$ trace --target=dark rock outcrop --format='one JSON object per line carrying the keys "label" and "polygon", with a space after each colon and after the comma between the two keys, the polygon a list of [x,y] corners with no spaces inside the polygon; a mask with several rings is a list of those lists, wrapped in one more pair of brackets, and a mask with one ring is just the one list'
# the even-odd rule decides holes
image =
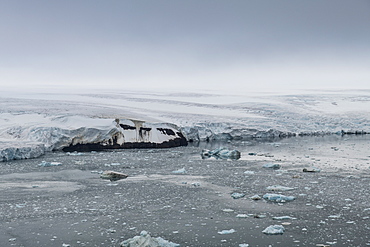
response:
{"label": "dark rock outcrop", "polygon": [[80,152],[97,151],[101,151],[107,149],[121,149],[144,148],[168,148],[182,146],[186,146],[188,143],[186,139],[180,131],[174,125],[162,123],[158,124],[145,123],[144,121],[128,120],[123,120],[116,119],[116,130],[108,132],[111,133],[108,139],[88,143],[84,142],[72,142],[67,146],[62,148],[63,151],[70,152],[76,151]]}

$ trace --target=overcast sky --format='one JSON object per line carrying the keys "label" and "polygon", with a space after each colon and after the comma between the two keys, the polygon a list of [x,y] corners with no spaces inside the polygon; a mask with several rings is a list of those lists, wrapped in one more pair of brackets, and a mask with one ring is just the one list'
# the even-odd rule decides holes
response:
{"label": "overcast sky", "polygon": [[42,85],[69,87],[76,85],[91,87],[148,89],[152,88],[181,90],[185,88],[221,90],[227,88],[237,91],[245,91],[258,89],[267,90],[278,88],[370,88],[370,0],[272,0],[268,1],[258,0],[130,0],[55,0],[0,0],[0,86],[34,87]]}

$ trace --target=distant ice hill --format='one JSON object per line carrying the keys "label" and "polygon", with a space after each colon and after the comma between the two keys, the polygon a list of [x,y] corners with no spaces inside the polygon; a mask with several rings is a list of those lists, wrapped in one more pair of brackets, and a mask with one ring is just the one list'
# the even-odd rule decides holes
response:
{"label": "distant ice hill", "polygon": [[0,161],[37,157],[48,151],[56,150],[73,151],[86,151],[119,148],[159,148],[186,145],[188,141],[238,140],[288,137],[301,135],[356,134],[370,134],[370,91],[345,91],[307,92],[280,94],[269,93],[242,95],[230,95],[219,93],[186,93],[142,92],[110,92],[70,93],[50,92],[38,93],[0,92]]}

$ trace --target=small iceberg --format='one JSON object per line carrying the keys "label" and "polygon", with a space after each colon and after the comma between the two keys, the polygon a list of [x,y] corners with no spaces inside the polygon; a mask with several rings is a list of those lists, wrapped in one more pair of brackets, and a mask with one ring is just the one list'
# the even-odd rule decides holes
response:
{"label": "small iceberg", "polygon": [[173,171],[171,172],[174,174],[185,174],[186,172],[185,168],[181,168],[181,169]]}
{"label": "small iceberg", "polygon": [[227,234],[231,234],[236,232],[236,230],[232,229],[228,230],[223,230],[217,233],[223,235]]}
{"label": "small iceberg", "polygon": [[272,186],[268,186],[266,189],[270,191],[288,191],[293,190],[296,188],[282,186],[280,185],[274,185]]}
{"label": "small iceberg", "polygon": [[160,237],[155,238],[150,236],[146,231],[141,231],[140,236],[136,236],[132,238],[125,240],[121,242],[120,247],[180,247],[180,245],[172,242],[170,242]]}
{"label": "small iceberg", "polygon": [[263,197],[263,199],[270,201],[277,202],[286,202],[295,200],[295,197],[291,196],[287,196],[279,194],[265,194]]}
{"label": "small iceberg", "polygon": [[307,167],[309,168],[305,168],[304,167],[303,172],[310,172],[313,173],[322,171],[318,168],[316,167]]}
{"label": "small iceberg", "polygon": [[256,201],[258,200],[261,200],[262,198],[258,195],[254,195],[250,197],[249,198]]}
{"label": "small iceberg", "polygon": [[243,197],[246,195],[244,193],[240,193],[234,192],[236,193],[232,193],[231,196],[232,197],[235,199],[238,199]]}
{"label": "small iceberg", "polygon": [[115,181],[127,178],[128,176],[128,175],[123,173],[112,171],[104,171],[100,176],[100,178],[105,179],[109,179],[111,181]]}
{"label": "small iceberg", "polygon": [[296,219],[290,216],[276,216],[278,217],[273,217],[273,220],[291,220]]}
{"label": "small iceberg", "polygon": [[271,225],[262,231],[264,234],[271,235],[282,235],[284,233],[285,229],[282,225]]}
{"label": "small iceberg", "polygon": [[268,163],[268,164],[263,165],[263,168],[274,169],[276,170],[281,168],[281,165],[279,164]]}
{"label": "small iceberg", "polygon": [[43,161],[37,166],[44,167],[49,167],[56,166],[60,166],[63,164],[59,162],[49,162]]}
{"label": "small iceberg", "polygon": [[226,148],[217,148],[219,149],[212,150],[208,150],[206,149],[202,150],[201,157],[202,155],[202,159],[207,159],[212,157],[218,159],[229,159],[236,160],[240,159],[241,155],[240,151],[236,150],[230,150]]}

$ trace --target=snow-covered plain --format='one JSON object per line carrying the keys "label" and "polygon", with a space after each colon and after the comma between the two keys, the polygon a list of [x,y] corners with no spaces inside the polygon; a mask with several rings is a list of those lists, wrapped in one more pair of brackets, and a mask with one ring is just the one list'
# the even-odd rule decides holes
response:
{"label": "snow-covered plain", "polygon": [[[235,94],[213,91],[201,93],[197,92],[153,92],[113,90],[109,91],[97,90],[72,91],[50,90],[18,91],[4,88],[0,93],[0,151],[4,161],[13,157],[5,157],[4,150],[11,148],[13,153],[20,153],[13,159],[28,158],[43,154],[43,150],[59,150],[71,144],[108,142],[116,134],[115,127],[115,119],[126,121],[131,120],[173,128],[182,132],[189,141],[222,140],[242,140],[254,138],[270,138],[297,135],[313,135],[370,132],[370,90],[324,91],[308,91],[277,93],[243,93]],[[31,145],[41,150],[31,155],[28,151]],[[156,142],[167,141],[153,136],[147,140]],[[40,149],[40,145],[45,147]]]}

